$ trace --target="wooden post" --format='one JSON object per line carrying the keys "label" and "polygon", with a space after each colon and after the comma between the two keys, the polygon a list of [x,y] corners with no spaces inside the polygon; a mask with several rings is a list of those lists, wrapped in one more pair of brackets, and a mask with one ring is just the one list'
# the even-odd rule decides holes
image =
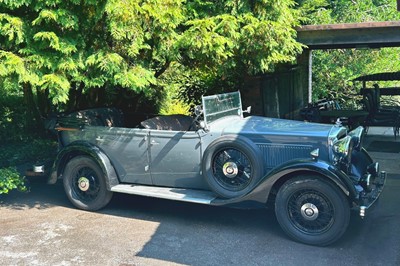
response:
{"label": "wooden post", "polygon": [[400,11],[400,0],[397,0],[397,11]]}

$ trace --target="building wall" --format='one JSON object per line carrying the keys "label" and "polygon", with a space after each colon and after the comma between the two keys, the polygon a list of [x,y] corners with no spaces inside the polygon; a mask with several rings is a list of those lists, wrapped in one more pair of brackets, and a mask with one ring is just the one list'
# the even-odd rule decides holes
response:
{"label": "building wall", "polygon": [[309,96],[309,51],[305,50],[299,57],[297,61],[297,65],[280,66],[278,71],[268,74],[248,78],[245,87],[242,91],[243,107],[252,106],[252,114],[270,117],[282,118],[300,120],[299,110],[307,105]]}

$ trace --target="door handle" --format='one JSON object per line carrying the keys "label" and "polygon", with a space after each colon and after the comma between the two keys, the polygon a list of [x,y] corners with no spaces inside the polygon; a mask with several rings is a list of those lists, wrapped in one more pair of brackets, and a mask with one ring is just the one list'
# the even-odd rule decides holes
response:
{"label": "door handle", "polygon": [[161,144],[155,141],[155,140],[151,140],[150,144],[153,145],[158,145]]}

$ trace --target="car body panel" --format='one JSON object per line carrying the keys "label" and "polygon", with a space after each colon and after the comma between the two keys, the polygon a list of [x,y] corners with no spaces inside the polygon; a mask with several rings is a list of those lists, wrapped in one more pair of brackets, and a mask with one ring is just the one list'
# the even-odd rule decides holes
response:
{"label": "car body panel", "polygon": [[106,206],[115,192],[202,204],[243,208],[264,208],[274,202],[276,217],[283,230],[294,239],[307,244],[318,245],[328,245],[341,237],[348,225],[351,207],[359,211],[360,216],[364,217],[367,209],[380,197],[387,176],[372,159],[362,146],[364,130],[361,126],[349,132],[339,124],[328,125],[256,116],[244,116],[239,92],[202,97],[203,108],[196,108],[196,118],[180,115],[152,117],[131,128],[124,127],[121,111],[109,108],[78,111],[58,118],[59,150],[49,182],[54,183],[62,177],[67,198],[78,208],[94,211]]}
{"label": "car body panel", "polygon": [[188,188],[206,189],[206,185],[201,178],[201,145],[201,139],[198,133],[194,132],[158,131],[153,129],[150,133],[150,146],[149,150],[150,162],[150,170],[154,185],[161,186]]}
{"label": "car body panel", "polygon": [[[92,146],[85,154],[98,153],[95,157],[108,158],[98,160],[103,168],[113,168],[112,178],[111,184],[128,184],[198,190],[213,191],[204,179],[201,167],[205,151],[215,140],[231,135],[250,140],[257,148],[257,153],[263,157],[262,174],[258,183],[248,194],[232,199],[217,198],[209,204],[219,205],[249,202],[266,203],[274,186],[281,184],[285,179],[306,173],[314,173],[335,183],[355,205],[361,205],[361,193],[368,194],[362,187],[361,180],[366,178],[368,168],[373,162],[364,149],[350,151],[350,155],[335,155],[335,143],[347,136],[347,129],[338,125],[330,125],[255,116],[244,117],[241,108],[240,93],[236,92],[221,95],[206,97],[206,103],[213,111],[208,113],[209,117],[204,126],[197,129],[180,131],[143,128],[125,128],[119,124],[114,127],[98,126],[98,124],[113,124],[109,121],[120,121],[121,119],[101,114],[102,110],[87,112],[98,119],[86,119],[83,121],[96,121],[95,125],[84,123],[81,127],[59,129],[59,134],[61,150],[55,164],[55,173],[51,176],[62,177],[63,166],[74,151],[78,154]],[[350,158],[353,152],[356,161],[343,168],[340,162],[343,156]],[[73,117],[85,118],[85,111],[69,116],[68,121]],[[363,141],[355,136],[363,130],[348,134],[357,141]],[[112,109],[112,115],[119,113]],[[224,107],[228,110],[224,114]],[[104,118],[105,122],[99,121]]]}
{"label": "car body panel", "polygon": [[255,116],[244,118],[232,116],[223,118],[216,123],[209,125],[211,131],[220,131],[224,134],[232,135],[237,134],[249,138],[259,147],[263,154],[265,171],[267,173],[277,166],[291,160],[301,158],[310,158],[310,152],[315,149],[320,149],[320,157],[325,158],[327,161],[329,157],[328,144],[328,139],[332,126],[313,123],[306,123],[298,121],[291,121],[280,119],[275,119]]}

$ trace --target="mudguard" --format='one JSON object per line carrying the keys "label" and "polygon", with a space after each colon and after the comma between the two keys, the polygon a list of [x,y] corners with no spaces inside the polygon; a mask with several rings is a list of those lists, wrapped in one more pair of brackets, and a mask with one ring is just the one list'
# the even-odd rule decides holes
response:
{"label": "mudguard", "polygon": [[352,201],[358,198],[358,194],[350,178],[343,172],[325,161],[310,159],[302,159],[300,160],[293,160],[279,166],[263,177],[253,190],[243,197],[226,200],[218,199],[212,202],[212,204],[219,205],[243,205],[243,207],[253,207],[256,205],[265,206],[272,188],[281,178],[285,178],[306,173],[317,174],[330,180],[336,184],[344,193]]}
{"label": "mudguard", "polygon": [[57,180],[61,178],[64,171],[65,167],[69,160],[76,156],[83,155],[89,156],[96,161],[103,171],[106,177],[107,188],[110,190],[112,186],[118,185],[119,183],[118,177],[114,168],[110,160],[102,150],[98,147],[88,142],[82,141],[75,141],[68,145],[63,148],[58,153],[53,165],[50,177],[49,176],[48,183],[51,184],[55,184]]}

